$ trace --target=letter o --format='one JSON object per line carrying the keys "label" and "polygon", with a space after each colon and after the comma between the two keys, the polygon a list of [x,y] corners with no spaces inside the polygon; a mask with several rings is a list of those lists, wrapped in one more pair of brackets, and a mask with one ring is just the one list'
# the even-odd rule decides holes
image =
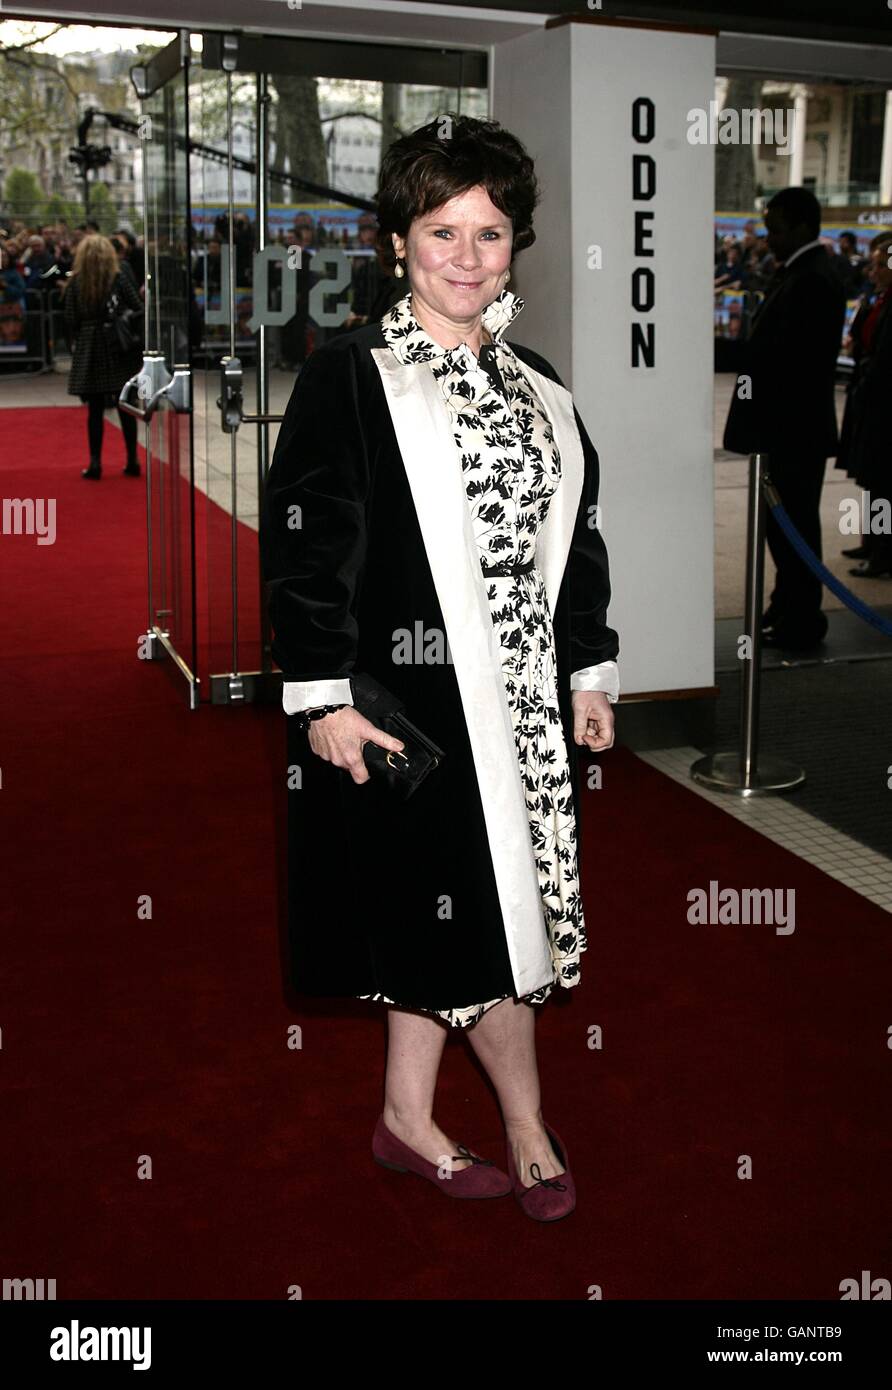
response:
{"label": "letter o", "polygon": [[646,97],[639,97],[632,103],[632,135],[634,140],[639,143],[648,143],[654,138],[655,128],[655,107],[653,101]]}
{"label": "letter o", "polygon": [[648,312],[653,308],[655,299],[655,280],[653,272],[649,267],[639,267],[632,274],[632,304],[636,312]]}

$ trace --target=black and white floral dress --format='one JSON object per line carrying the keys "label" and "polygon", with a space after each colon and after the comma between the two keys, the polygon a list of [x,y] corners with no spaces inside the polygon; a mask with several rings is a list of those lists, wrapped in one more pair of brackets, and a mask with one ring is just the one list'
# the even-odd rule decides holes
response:
{"label": "black and white floral dress", "polygon": [[[483,570],[520,565],[533,559],[536,539],[561,476],[560,456],[548,416],[510,347],[500,340],[506,327],[522,309],[525,301],[505,289],[483,312],[482,319],[494,342],[482,347],[479,361],[465,342],[447,350],[432,341],[412,315],[410,291],[384,315],[381,326],[388,346],[403,363],[429,362],[451,415]],[[543,1003],[555,985],[571,988],[580,979],[580,957],[587,945],[578,875],[575,808],[559,708],[552,620],[542,576],[534,566],[527,574],[485,577],[515,736],[543,905],[543,931],[547,931],[555,973],[551,983],[523,997],[528,1004]],[[452,1026],[471,1027],[491,1007],[510,995],[459,1008],[428,1010]],[[380,993],[357,997],[399,1004]]]}

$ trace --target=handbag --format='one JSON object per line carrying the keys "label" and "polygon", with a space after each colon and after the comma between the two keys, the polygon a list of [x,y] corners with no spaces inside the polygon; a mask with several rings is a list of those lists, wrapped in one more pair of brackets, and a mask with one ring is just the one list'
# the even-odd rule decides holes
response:
{"label": "handbag", "polygon": [[128,356],[142,350],[143,342],[143,312],[122,304],[117,291],[113,288],[108,297],[105,310],[105,318],[102,324],[102,333],[107,346],[115,355]]}
{"label": "handbag", "polygon": [[392,752],[368,740],[362,745],[362,757],[369,772],[384,780],[389,788],[404,799],[410,797],[426,777],[447,755],[406,716],[404,703],[366,672],[356,672],[350,676],[354,707],[375,725],[403,742],[405,748],[400,752]]}

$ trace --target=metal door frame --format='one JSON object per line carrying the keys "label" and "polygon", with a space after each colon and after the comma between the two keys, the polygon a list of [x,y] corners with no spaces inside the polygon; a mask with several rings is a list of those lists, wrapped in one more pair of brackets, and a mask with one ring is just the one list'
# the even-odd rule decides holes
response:
{"label": "metal door frame", "polygon": [[[190,709],[200,704],[200,676],[198,667],[197,559],[196,554],[195,469],[191,330],[188,307],[186,313],[187,362],[172,361],[172,372],[168,370],[162,350],[147,348],[152,339],[152,310],[160,314],[160,288],[154,297],[150,292],[154,268],[147,256],[144,325],[146,347],[141,371],[123,386],[118,407],[145,424],[146,471],[148,616],[146,633],[140,637],[140,649],[148,660],[172,659],[174,669],[186,679]],[[167,540],[163,515],[164,499],[163,486],[159,495],[160,537],[156,536],[153,520],[152,451],[151,419],[159,410],[188,416],[189,488],[189,516],[188,520],[190,647],[188,654],[177,650],[168,632],[158,624],[153,566],[155,545],[162,545],[161,576],[165,576],[164,548]],[[181,29],[169,45],[143,64],[135,65],[130,70],[131,81],[142,104],[160,91],[172,94],[175,81],[183,81],[183,131],[178,132],[173,121],[166,122],[165,137],[183,146],[185,175],[186,265],[191,267],[191,215],[192,199],[189,160],[189,71],[191,56],[190,31]],[[143,225],[146,238],[150,228],[148,160],[143,150]],[[178,436],[171,430],[168,467],[178,469]]]}

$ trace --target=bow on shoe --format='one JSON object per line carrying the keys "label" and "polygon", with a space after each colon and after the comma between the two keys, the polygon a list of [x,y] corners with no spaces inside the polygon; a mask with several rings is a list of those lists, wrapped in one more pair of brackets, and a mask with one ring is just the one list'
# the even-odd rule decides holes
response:
{"label": "bow on shoe", "polygon": [[[541,1185],[546,1188],[550,1188],[561,1191],[567,1190],[565,1185],[557,1178],[552,1179],[542,1178],[540,1165],[537,1163],[530,1164],[530,1172],[535,1178],[534,1186]],[[535,1176],[537,1172],[541,1176]]]}
{"label": "bow on shoe", "polygon": [[472,1153],[463,1145],[458,1146],[460,1153],[457,1155],[452,1155],[453,1159],[468,1159],[474,1164],[486,1166],[493,1166],[493,1160],[488,1160],[480,1157]]}

